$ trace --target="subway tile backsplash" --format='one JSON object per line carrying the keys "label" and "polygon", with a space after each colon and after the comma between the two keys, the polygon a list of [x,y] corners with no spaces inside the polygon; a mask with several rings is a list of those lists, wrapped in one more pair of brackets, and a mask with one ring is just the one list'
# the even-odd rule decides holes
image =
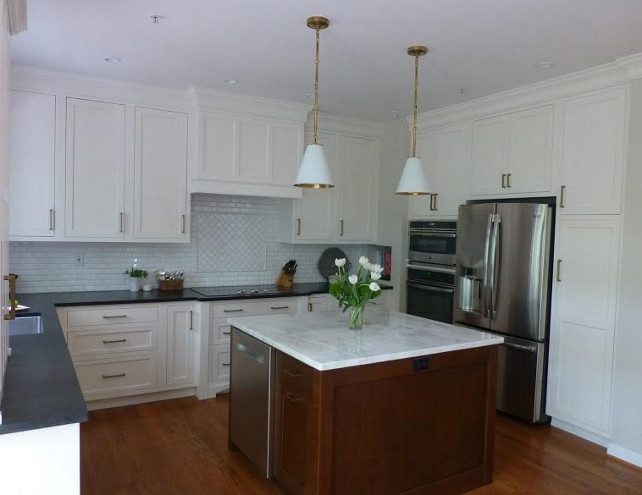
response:
{"label": "subway tile backsplash", "polygon": [[[318,258],[329,245],[294,245],[279,242],[279,224],[283,200],[271,198],[193,194],[191,210],[191,240],[189,244],[123,243],[10,242],[9,265],[12,272],[18,274],[18,291],[23,293],[106,290],[124,290],[128,288],[128,278],[121,272],[130,268],[134,259],[138,257],[139,267],[148,271],[153,282],[152,272],[161,269],[173,269],[185,271],[185,287],[261,284],[273,283],[284,263],[293,258],[298,261],[296,282],[316,282],[324,280],[317,270]],[[358,257],[371,251],[371,247],[366,245],[339,245],[354,265]]]}

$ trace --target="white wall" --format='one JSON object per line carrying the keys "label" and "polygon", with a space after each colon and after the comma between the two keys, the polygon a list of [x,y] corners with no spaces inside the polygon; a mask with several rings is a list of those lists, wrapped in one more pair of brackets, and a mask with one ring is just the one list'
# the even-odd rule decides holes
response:
{"label": "white wall", "polygon": [[398,181],[404,164],[409,152],[410,135],[408,126],[405,119],[398,119],[389,124],[383,134],[381,140],[378,225],[378,241],[380,245],[392,246],[392,273],[391,282],[395,288],[393,293],[392,308],[397,309],[401,301],[405,301],[405,273],[408,209],[408,200],[406,196],[395,195]]}
{"label": "white wall", "polygon": [[625,210],[621,275],[618,314],[618,322],[616,330],[612,433],[611,443],[608,448],[609,453],[642,467],[642,257],[642,222],[640,218],[642,208],[642,79],[637,79],[631,85],[630,125],[629,146],[625,186]]}

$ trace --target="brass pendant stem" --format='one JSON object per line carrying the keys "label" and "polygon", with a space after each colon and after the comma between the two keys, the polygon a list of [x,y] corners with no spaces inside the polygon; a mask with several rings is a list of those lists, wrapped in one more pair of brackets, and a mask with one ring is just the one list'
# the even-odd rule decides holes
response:
{"label": "brass pendant stem", "polygon": [[317,145],[318,118],[319,108],[318,101],[319,97],[318,93],[319,79],[319,49],[320,43],[319,26],[316,29],[316,47],[315,70],[314,100],[314,111],[313,118],[314,122],[313,135],[313,143]]}
{"label": "brass pendant stem", "polygon": [[418,53],[415,57],[415,72],[414,95],[414,109],[413,132],[413,137],[412,152],[411,157],[416,157],[417,138],[418,116],[418,86],[419,64],[419,56]]}

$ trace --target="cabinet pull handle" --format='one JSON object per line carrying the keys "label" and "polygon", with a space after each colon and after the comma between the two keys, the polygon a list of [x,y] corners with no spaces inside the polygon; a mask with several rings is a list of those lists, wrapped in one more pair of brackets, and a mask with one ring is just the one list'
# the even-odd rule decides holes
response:
{"label": "cabinet pull handle", "polygon": [[186,233],[186,216],[187,215],[183,214],[181,216],[181,233],[184,234]]}
{"label": "cabinet pull handle", "polygon": [[189,317],[189,330],[193,330],[193,311],[190,310],[188,313]]}
{"label": "cabinet pull handle", "polygon": [[434,211],[433,208],[433,195],[431,192],[429,195],[429,211]]}
{"label": "cabinet pull handle", "polygon": [[344,234],[344,221],[342,218],[340,221],[340,236],[343,236]]}
{"label": "cabinet pull handle", "polygon": [[104,375],[103,373],[102,378],[105,379],[109,379],[121,377],[125,377],[126,375],[126,373],[118,373],[120,374]]}
{"label": "cabinet pull handle", "polygon": [[308,312],[312,312],[313,308],[313,307],[312,303],[308,302]]}
{"label": "cabinet pull handle", "polygon": [[296,235],[299,236],[301,232],[301,219],[299,218],[296,219],[297,224]]}
{"label": "cabinet pull handle", "polygon": [[226,331],[228,332],[223,332],[223,335],[231,335],[231,331]]}
{"label": "cabinet pull handle", "polygon": [[8,314],[4,314],[4,320],[14,320],[16,317],[16,275],[10,274],[4,276],[4,280],[9,282],[9,290],[10,306],[10,310]]}
{"label": "cabinet pull handle", "polygon": [[506,188],[506,174],[502,174],[501,185],[502,188]]}
{"label": "cabinet pull handle", "polygon": [[124,212],[120,212],[119,215],[119,232],[122,233],[124,232]]}
{"label": "cabinet pull handle", "polygon": [[290,307],[287,305],[283,306],[271,306],[270,309],[275,310],[283,309],[287,309]]}
{"label": "cabinet pull handle", "polygon": [[438,193],[436,193],[432,195],[433,209],[433,211],[437,211],[438,209]]}
{"label": "cabinet pull handle", "polygon": [[562,282],[561,275],[561,269],[562,259],[558,259],[557,262],[557,274],[556,281],[558,282]]}
{"label": "cabinet pull handle", "polygon": [[123,343],[128,341],[127,340],[127,339],[123,338],[124,339],[110,340],[102,340],[103,344]]}
{"label": "cabinet pull handle", "polygon": [[221,365],[225,367],[229,367],[230,365],[230,363],[221,363]]}
{"label": "cabinet pull handle", "polygon": [[560,189],[560,208],[564,208],[565,206],[565,194],[566,186],[564,185],[562,185]]}
{"label": "cabinet pull handle", "polygon": [[226,313],[241,312],[245,311],[242,309],[227,309],[223,310]]}
{"label": "cabinet pull handle", "polygon": [[511,179],[512,175],[513,174],[509,173],[507,175],[507,188],[511,188]]}
{"label": "cabinet pull handle", "polygon": [[284,397],[290,401],[291,402],[299,402],[303,400],[303,398],[302,397],[298,397],[293,393],[289,392],[284,394]]}
{"label": "cabinet pull handle", "polygon": [[103,319],[114,319],[125,318],[128,316],[125,314],[121,315],[102,315]]}
{"label": "cabinet pull handle", "polygon": [[50,231],[54,231],[55,227],[55,214],[54,209],[50,209],[49,212],[49,229]]}
{"label": "cabinet pull handle", "polygon": [[298,378],[302,376],[302,374],[294,372],[292,372],[286,369],[283,369],[283,373],[287,376],[291,378]]}

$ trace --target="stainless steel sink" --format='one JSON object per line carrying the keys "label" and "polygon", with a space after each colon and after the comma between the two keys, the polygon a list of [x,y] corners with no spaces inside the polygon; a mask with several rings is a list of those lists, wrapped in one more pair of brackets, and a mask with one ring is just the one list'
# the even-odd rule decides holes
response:
{"label": "stainless steel sink", "polygon": [[13,320],[9,321],[8,327],[10,336],[16,335],[39,334],[44,332],[41,315],[31,315],[29,316],[18,316]]}

